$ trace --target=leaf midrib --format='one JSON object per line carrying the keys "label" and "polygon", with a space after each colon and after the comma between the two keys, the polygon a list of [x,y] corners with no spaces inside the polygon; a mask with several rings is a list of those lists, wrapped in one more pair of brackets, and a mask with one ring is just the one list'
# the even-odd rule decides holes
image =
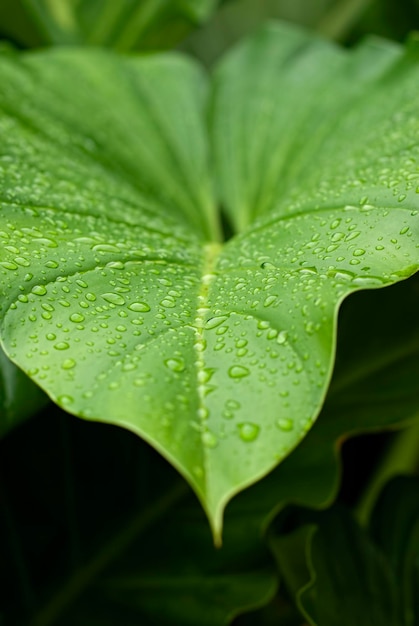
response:
{"label": "leaf midrib", "polygon": [[[205,386],[200,380],[200,373],[204,372],[205,366],[204,352],[205,352],[204,328],[208,310],[208,303],[210,291],[210,283],[218,277],[214,272],[215,267],[222,248],[222,244],[216,243],[210,243],[203,246],[203,262],[199,289],[197,295],[197,314],[194,325],[195,336],[194,349],[196,356],[195,366],[196,378],[196,386],[198,394],[198,410],[206,411],[205,396]],[[208,458],[205,446],[201,435],[203,456],[202,454],[205,485],[205,493],[209,491],[207,482],[208,476]],[[200,418],[198,413],[198,418],[204,428],[205,422],[204,418]],[[202,506],[206,507],[204,501]],[[208,279],[209,275],[213,278]],[[205,432],[205,427],[202,432]]]}

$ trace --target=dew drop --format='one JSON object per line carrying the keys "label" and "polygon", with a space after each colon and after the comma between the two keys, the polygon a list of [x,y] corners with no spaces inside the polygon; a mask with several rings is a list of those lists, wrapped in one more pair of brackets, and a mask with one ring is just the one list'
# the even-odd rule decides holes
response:
{"label": "dew drop", "polygon": [[246,442],[251,442],[255,440],[258,436],[260,429],[261,428],[257,425],[249,422],[246,422],[238,424],[240,438]]}
{"label": "dew drop", "polygon": [[68,370],[74,368],[76,364],[75,360],[70,358],[71,359],[66,359],[62,364],[62,369]]}
{"label": "dew drop", "polygon": [[93,252],[104,252],[117,253],[121,252],[119,248],[117,246],[110,244],[97,244],[92,247]]}
{"label": "dew drop", "polygon": [[219,326],[225,321],[227,320],[227,316],[217,316],[209,318],[205,324],[205,329],[209,330],[215,328]]}
{"label": "dew drop", "polygon": [[6,269],[10,270],[14,270],[18,269],[18,266],[14,263],[6,261],[2,262],[1,261],[0,265]]}
{"label": "dew drop", "polygon": [[205,407],[200,407],[197,412],[198,416],[201,420],[206,420],[209,416],[209,410]]}
{"label": "dew drop", "polygon": [[298,273],[301,275],[315,275],[318,273],[316,268],[314,267],[304,267],[300,269],[299,268]]}
{"label": "dew drop", "polygon": [[73,403],[74,401],[73,397],[68,395],[62,395],[57,397],[57,401],[59,405],[65,406]]}
{"label": "dew drop", "polygon": [[173,308],[177,305],[176,304],[173,298],[167,297],[160,302],[161,306],[165,307],[166,308]]}
{"label": "dew drop", "polygon": [[74,314],[70,315],[70,320],[75,323],[81,323],[85,319],[84,315],[83,315],[79,313],[72,313]]}
{"label": "dew drop", "polygon": [[202,433],[202,441],[205,446],[209,448],[215,448],[217,445],[218,441],[215,435],[210,431],[206,431]]}
{"label": "dew drop", "polygon": [[277,297],[274,295],[269,295],[264,301],[263,306],[265,307],[269,307],[273,305],[277,300]]}
{"label": "dew drop", "polygon": [[54,345],[55,350],[56,349],[61,351],[69,348],[69,344],[66,342],[60,342]]}
{"label": "dew drop", "polygon": [[41,296],[46,294],[47,292],[47,290],[45,286],[43,285],[36,285],[32,288],[32,292],[33,294]]}
{"label": "dew drop", "polygon": [[347,242],[352,240],[356,238],[361,234],[360,231],[352,231],[345,237],[345,241]]}
{"label": "dew drop", "polygon": [[288,432],[293,430],[294,426],[293,420],[292,420],[288,418],[282,418],[277,421],[277,425],[279,429],[283,431]]}
{"label": "dew drop", "polygon": [[250,373],[249,369],[243,366],[236,365],[231,367],[230,367],[228,371],[228,375],[232,378],[237,379],[243,378],[248,376]]}
{"label": "dew drop", "polygon": [[185,363],[184,363],[183,359],[177,358],[172,358],[164,361],[165,366],[169,369],[174,372],[180,373],[184,371],[185,367]]}
{"label": "dew drop", "polygon": [[234,418],[234,413],[231,411],[223,411],[222,415],[224,418],[229,420]]}
{"label": "dew drop", "polygon": [[214,368],[204,368],[199,371],[197,376],[199,384],[205,384],[210,381],[211,378],[214,372]]}
{"label": "dew drop", "polygon": [[275,265],[270,262],[264,262],[261,264],[261,268],[264,269],[269,269],[273,270],[277,269]]}
{"label": "dew drop", "polygon": [[128,309],[135,312],[146,312],[150,311],[150,307],[147,303],[143,302],[134,302],[128,306]]}
{"label": "dew drop", "polygon": [[122,306],[121,305],[125,304],[125,300],[120,294],[112,293],[114,292],[110,292],[108,293],[102,294],[103,299],[112,304],[118,305]]}
{"label": "dew drop", "polygon": [[278,335],[276,342],[281,345],[287,342],[287,332],[283,330]]}

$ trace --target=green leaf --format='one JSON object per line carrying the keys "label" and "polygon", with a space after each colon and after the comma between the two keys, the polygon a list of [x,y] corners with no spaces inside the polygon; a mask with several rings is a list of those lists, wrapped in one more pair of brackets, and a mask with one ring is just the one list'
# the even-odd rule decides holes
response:
{"label": "green leaf", "polygon": [[[329,506],[337,496],[341,479],[340,449],[343,441],[357,435],[408,426],[399,436],[412,438],[412,429],[417,430],[419,398],[419,355],[418,298],[419,274],[383,290],[361,291],[344,301],[339,314],[339,328],[335,369],[326,401],[316,422],[301,444],[268,476],[235,498],[227,510],[227,520],[229,514],[247,516],[251,511],[257,526],[266,528],[276,513],[290,503],[318,509]],[[406,450],[400,452],[404,463],[408,462]],[[381,492],[382,485],[376,484]]]}
{"label": "green leaf", "polygon": [[410,626],[418,623],[419,617],[419,604],[418,600],[419,580],[419,501],[418,496],[419,482],[417,477],[397,477],[388,483],[382,492],[373,512],[370,524],[372,536],[377,544],[386,555],[391,565],[398,583],[403,616],[403,624]]}
{"label": "green leaf", "polygon": [[[389,284],[411,275],[418,267],[417,133],[418,67],[414,50],[405,53],[391,45],[367,43],[351,55],[297,30],[272,25],[231,53],[217,72],[212,93],[195,64],[175,55],[125,59],[106,52],[63,49],[1,60],[0,75],[6,87],[0,98],[2,151],[2,291],[4,295],[2,338],[8,355],[67,410],[82,417],[118,424],[136,432],[163,454],[185,476],[201,500],[219,541],[224,507],[232,496],[269,472],[305,435],[322,407],[333,364],[336,310],[343,298],[352,291]],[[237,234],[222,246],[217,225],[217,191]],[[205,126],[208,101],[211,109],[210,133]]]}
{"label": "green leaf", "polygon": [[173,46],[195,26],[206,20],[215,8],[219,0],[121,0],[117,2],[109,0],[19,0],[11,7],[3,2],[0,10],[1,26],[12,33],[21,43],[32,44],[34,40],[41,39],[42,43],[57,44],[79,44],[83,43],[108,46],[123,50],[129,50],[135,48],[165,48]]}
{"label": "green leaf", "polygon": [[0,438],[24,420],[37,412],[47,404],[48,399],[38,386],[37,386],[19,369],[5,356],[4,352],[0,348]]}
{"label": "green leaf", "polygon": [[[272,546],[279,568],[290,591],[295,594],[298,607],[304,616],[312,626],[334,626],[338,623],[344,626],[351,626],[356,623],[363,624],[387,624],[391,626],[402,626],[398,613],[397,587],[394,575],[385,558],[366,536],[346,512],[335,509],[323,514],[317,527],[301,528],[288,535],[276,537],[272,540]],[[306,560],[306,565],[297,566],[300,559]]]}
{"label": "green leaf", "polygon": [[303,615],[313,626],[331,626],[335,624],[388,624],[394,626],[412,626],[417,623],[419,607],[417,601],[419,578],[418,564],[419,546],[419,528],[418,477],[397,477],[389,482],[383,490],[371,517],[369,535],[354,522],[348,512],[338,506],[319,514],[304,511],[300,512],[300,519],[313,525],[300,527],[289,534],[273,534],[271,545],[280,570],[287,586]]}

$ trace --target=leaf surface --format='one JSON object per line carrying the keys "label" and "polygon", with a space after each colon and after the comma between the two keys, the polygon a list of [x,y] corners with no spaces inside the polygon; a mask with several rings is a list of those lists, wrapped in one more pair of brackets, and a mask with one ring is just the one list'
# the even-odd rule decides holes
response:
{"label": "leaf surface", "polygon": [[[417,135],[418,68],[414,50],[405,54],[391,45],[366,44],[351,55],[297,30],[271,25],[230,54],[216,73],[213,90],[195,64],[175,55],[125,59],[100,51],[58,50],[20,57],[4,56],[0,73],[6,87],[0,98],[2,239],[3,343],[11,358],[67,410],[85,418],[111,422],[133,430],[168,458],[190,482],[207,512],[219,540],[224,506],[233,495],[270,471],[306,435],[321,407],[332,370],[337,306],[347,294],[360,288],[384,286],[408,276],[418,268]],[[237,235],[221,245],[217,209],[218,191]],[[208,103],[210,107],[210,129],[205,125]]]}
{"label": "leaf surface", "polygon": [[418,279],[417,275],[383,290],[361,291],[344,301],[339,314],[339,330],[334,373],[325,403],[315,424],[301,443],[273,472],[233,500],[227,510],[227,514],[246,516],[252,513],[260,527],[266,528],[276,513],[291,503],[316,509],[328,507],[337,496],[341,483],[341,448],[344,441],[351,437],[387,429],[399,429],[404,426],[413,427],[418,423],[419,392],[417,381],[419,376]]}

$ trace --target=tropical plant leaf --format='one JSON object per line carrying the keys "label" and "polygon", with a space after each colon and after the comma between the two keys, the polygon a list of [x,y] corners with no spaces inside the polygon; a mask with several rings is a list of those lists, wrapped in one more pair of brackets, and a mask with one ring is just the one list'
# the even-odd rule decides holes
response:
{"label": "tropical plant leaf", "polygon": [[40,42],[52,44],[80,44],[84,43],[109,46],[122,50],[129,50],[135,48],[167,48],[175,44],[181,39],[195,26],[206,20],[217,5],[218,0],[171,0],[167,1],[155,0],[121,0],[117,2],[110,0],[18,0],[12,3],[8,0],[0,4],[0,16],[2,28],[13,35],[20,43],[29,45]]}
{"label": "tropical plant leaf", "polygon": [[252,532],[251,519],[233,518],[226,523],[224,547],[218,550],[214,548],[205,515],[187,485],[157,453],[128,431],[75,420],[53,406],[12,434],[0,447],[1,498],[0,503],[0,536],[2,556],[0,602],[6,624],[101,624],[182,625],[191,624],[226,625],[236,615],[269,602],[277,589],[277,577],[271,557],[259,535]]}
{"label": "tropical plant leaf", "polygon": [[[208,85],[194,64],[176,55],[126,59],[101,51],[58,50],[1,59],[0,75],[7,88],[1,96],[2,178],[2,291],[4,295],[2,338],[8,355],[60,405],[79,416],[122,425],[142,436],[175,465],[192,485],[207,512],[219,540],[224,506],[233,495],[270,471],[308,432],[323,403],[333,364],[336,309],[345,296],[356,289],[386,285],[411,275],[419,265],[416,179],[418,74],[415,46],[405,53],[391,45],[367,43],[352,55],[297,30],[272,25],[234,51],[218,69],[210,98],[211,116],[209,136],[205,127]],[[215,194],[218,190],[236,235],[223,245],[219,240]],[[214,147],[215,174],[212,170],[208,137]]]}
{"label": "tropical plant leaf", "polygon": [[26,375],[9,360],[0,348],[0,438],[25,419],[34,414],[46,405],[48,401],[47,397],[38,386],[33,383]]}
{"label": "tropical plant leaf", "polygon": [[351,437],[386,429],[399,429],[404,426],[415,428],[418,422],[419,392],[417,382],[419,375],[419,349],[418,306],[419,274],[383,290],[361,291],[344,301],[339,314],[339,330],[334,374],[324,406],[315,424],[300,445],[268,476],[234,499],[227,509],[227,515],[247,517],[251,512],[256,525],[266,529],[276,513],[291,503],[316,509],[330,506],[336,497],[341,484],[341,466],[340,451],[343,442]]}
{"label": "tropical plant leaf", "polygon": [[407,626],[411,626],[418,623],[419,617],[419,603],[418,599],[419,583],[419,501],[418,496],[419,482],[417,477],[399,476],[387,483],[380,496],[373,511],[370,522],[370,531],[373,539],[386,556],[394,572],[398,587],[402,617],[402,623]]}
{"label": "tropical plant leaf", "polygon": [[302,511],[299,517],[315,525],[301,527],[289,534],[272,534],[272,547],[280,570],[289,589],[306,619],[314,626],[331,626],[338,622],[343,624],[366,623],[388,624],[392,626],[409,626],[417,623],[418,607],[417,599],[419,580],[418,574],[419,534],[418,478],[399,476],[388,483],[382,492],[371,517],[369,535],[357,525],[348,512],[336,506],[328,511],[318,514]]}
{"label": "tropical plant leaf", "polygon": [[324,513],[318,526],[298,529],[289,535],[275,537],[272,541],[272,546],[280,571],[290,590],[295,596],[297,605],[311,626],[331,626],[337,623],[347,626],[357,623],[386,624],[390,626],[402,626],[403,622],[399,621],[396,580],[385,558],[347,513],[336,508]]}

